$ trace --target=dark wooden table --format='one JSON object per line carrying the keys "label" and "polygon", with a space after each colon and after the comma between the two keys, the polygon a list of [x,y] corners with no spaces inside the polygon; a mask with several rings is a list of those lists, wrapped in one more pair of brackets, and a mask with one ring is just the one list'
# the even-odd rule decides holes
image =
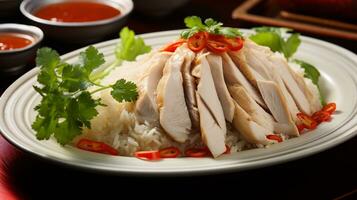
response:
{"label": "dark wooden table", "polygon": [[[240,199],[240,197],[272,199],[333,199],[339,197],[346,199],[352,198],[356,199],[357,181],[357,137],[326,151],[304,158],[286,163],[264,168],[234,173],[202,176],[196,177],[176,177],[174,173],[169,177],[131,177],[106,174],[100,174],[67,167],[46,161],[15,148],[0,136],[0,199],[72,199],[73,195],[79,196],[81,199],[99,197],[98,199],[109,199],[110,196],[116,199],[124,198],[123,193],[132,195],[136,197],[143,196],[155,198],[165,196],[162,192],[168,192],[177,197],[189,198],[191,194],[218,194],[222,198],[228,198],[229,194],[234,196],[230,198]],[[217,1],[193,0],[189,4],[169,15],[162,18],[154,18],[141,15],[134,12],[127,25],[138,33],[184,28],[183,17],[190,15],[198,15],[204,17],[212,17],[230,26],[251,27],[252,25],[232,20],[230,16],[233,9],[238,5],[239,1],[231,0]],[[12,76],[2,74],[0,81],[0,94],[15,80],[23,73],[34,66],[30,64],[27,69],[18,75]],[[79,47],[58,45],[53,41],[45,40],[43,44],[54,48],[63,54]],[[356,53],[357,45],[345,41],[322,38],[348,48]],[[27,23],[21,16],[8,19],[0,19],[3,22],[14,22]],[[117,38],[116,34],[107,39]]]}

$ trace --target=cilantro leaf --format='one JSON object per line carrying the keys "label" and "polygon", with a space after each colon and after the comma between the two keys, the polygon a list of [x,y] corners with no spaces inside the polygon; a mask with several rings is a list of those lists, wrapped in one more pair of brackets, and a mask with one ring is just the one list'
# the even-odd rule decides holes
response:
{"label": "cilantro leaf", "polygon": [[202,22],[201,18],[196,16],[192,16],[190,17],[186,17],[184,20],[185,25],[189,28],[193,28],[196,27],[204,29],[205,27],[205,26]]}
{"label": "cilantro leaf", "polygon": [[45,48],[38,49],[37,53],[36,62],[37,66],[39,66],[43,68],[53,69],[55,67],[60,63],[60,59],[59,54],[55,51],[49,48]]}
{"label": "cilantro leaf", "polygon": [[[137,96],[136,85],[131,82],[127,82],[123,79],[119,81],[114,85],[104,86],[94,83],[90,78],[93,71],[105,62],[104,55],[95,48],[91,46],[84,51],[80,53],[78,63],[74,64],[64,63],[60,58],[57,52],[49,48],[43,48],[39,50],[36,59],[37,63],[40,67],[40,71],[37,78],[39,85],[33,86],[35,90],[42,96],[41,102],[34,108],[38,113],[35,120],[32,125],[32,129],[36,132],[36,136],[38,140],[48,139],[53,135],[59,144],[64,145],[72,141],[73,138],[81,134],[83,127],[91,128],[90,120],[98,115],[97,106],[104,106],[99,99],[93,99],[91,94],[96,91],[100,91],[105,89],[112,88],[115,99],[129,101],[135,100]],[[100,88],[91,93],[85,89],[94,85]]]}
{"label": "cilantro leaf", "polygon": [[250,39],[257,43],[257,44],[269,47],[272,51],[276,52],[277,51],[283,53],[286,58],[289,58],[293,56],[293,55],[297,50],[301,42],[299,36],[301,36],[297,33],[292,34],[285,40],[283,36],[283,35],[288,32],[293,30],[285,28],[267,27],[258,27],[260,28],[256,28],[252,29],[255,30],[256,34],[250,36]]}
{"label": "cilantro leaf", "polygon": [[223,23],[216,21],[211,18],[206,19],[203,25],[201,18],[196,16],[189,16],[184,19],[185,25],[190,29],[186,30],[185,30],[181,33],[181,37],[186,39],[189,38],[198,32],[203,31],[213,34],[217,34],[232,38],[233,37],[241,37],[242,35],[239,30],[240,29],[229,27],[222,27]]}
{"label": "cilantro leaf", "polygon": [[226,27],[222,27],[224,28],[220,28],[218,34],[220,34],[225,36],[231,38],[239,36],[242,36],[242,34],[239,30],[238,28]]}
{"label": "cilantro leaf", "polygon": [[282,51],[281,44],[280,36],[277,33],[273,32],[260,32],[251,36],[250,35],[250,39],[254,41],[256,43],[260,45],[269,47],[272,51],[276,52],[277,51]]}
{"label": "cilantro leaf", "polygon": [[91,95],[88,91],[81,93],[78,97],[78,119],[83,122],[85,126],[89,128],[91,127],[90,122],[90,120],[94,117],[98,115],[98,111],[95,109],[97,105],[101,105],[100,100],[101,99],[97,100],[92,99]]}
{"label": "cilantro leaf", "polygon": [[151,51],[151,47],[146,45],[143,39],[139,37],[135,39],[135,33],[127,27],[125,27],[120,31],[120,35],[121,41],[117,46],[115,52],[116,56],[118,60],[122,60],[133,61],[137,56],[148,52]]}
{"label": "cilantro leaf", "polygon": [[112,86],[113,90],[112,89],[111,94],[118,102],[129,101],[133,101],[137,99],[138,94],[136,85],[132,82],[128,81],[123,80],[125,79],[120,79]]}
{"label": "cilantro leaf", "polygon": [[67,65],[67,66],[63,68],[62,74],[62,78],[61,87],[68,90],[68,92],[74,92],[78,90],[84,90],[88,88],[91,84],[88,78],[88,74],[85,70],[81,65]]}
{"label": "cilantro leaf", "polygon": [[312,82],[316,85],[317,85],[319,80],[320,74],[320,72],[312,65],[304,61],[296,59],[293,60],[293,61],[301,66],[305,71],[304,77],[311,79]]}
{"label": "cilantro leaf", "polygon": [[294,33],[289,37],[283,46],[284,47],[283,50],[285,57],[289,58],[293,56],[297,50],[301,42],[301,40],[299,38],[300,34],[296,33]]}
{"label": "cilantro leaf", "polygon": [[311,64],[301,60],[295,59],[292,61],[298,64],[303,68],[305,72],[304,73],[304,77],[305,77],[311,80],[314,85],[316,85],[319,91],[321,104],[323,105],[327,104],[326,103],[324,96],[323,96],[320,88],[318,84],[320,76],[320,72],[317,69],[317,68],[312,65]]}
{"label": "cilantro leaf", "polygon": [[56,138],[57,142],[61,144],[62,145],[68,144],[70,142],[77,136],[81,134],[82,128],[82,123],[79,121],[73,118],[68,115],[66,119],[63,121],[57,124],[57,126],[54,133],[54,137]]}
{"label": "cilantro leaf", "polygon": [[91,46],[85,50],[85,52],[80,52],[80,61],[81,65],[85,67],[88,72],[89,73],[93,71],[93,70],[101,65],[105,62],[104,60],[104,56],[103,54],[98,52],[98,51],[95,47]]}

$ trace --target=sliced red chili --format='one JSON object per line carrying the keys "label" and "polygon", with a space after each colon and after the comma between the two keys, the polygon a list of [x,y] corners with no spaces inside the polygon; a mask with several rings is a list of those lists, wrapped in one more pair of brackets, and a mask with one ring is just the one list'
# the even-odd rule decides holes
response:
{"label": "sliced red chili", "polygon": [[208,37],[208,33],[206,32],[200,32],[196,33],[188,39],[188,46],[191,50],[195,52],[199,52],[200,51],[206,47]]}
{"label": "sliced red chili", "polygon": [[217,34],[209,34],[208,39],[208,40],[212,41],[225,42],[225,36]]}
{"label": "sliced red chili", "polygon": [[118,151],[112,147],[102,142],[93,141],[88,139],[82,139],[75,145],[79,148],[88,151],[100,153],[114,155],[118,155]]}
{"label": "sliced red chili", "polygon": [[162,149],[158,152],[160,152],[160,157],[163,158],[174,158],[178,157],[181,153],[179,149],[175,147],[169,147],[167,148]]}
{"label": "sliced red chili", "polygon": [[317,123],[321,123],[325,121],[329,121],[331,117],[331,114],[325,111],[321,111],[323,110],[316,112],[312,115],[312,119],[314,119]]}
{"label": "sliced red chili", "polygon": [[230,154],[231,153],[231,149],[227,144],[226,146],[226,152],[225,150],[224,154]]}
{"label": "sliced red chili", "polygon": [[303,124],[297,124],[296,126],[300,134],[301,133],[302,133],[305,128],[305,125]]}
{"label": "sliced red chili", "polygon": [[184,43],[187,41],[183,39],[180,39],[178,40],[177,41],[170,44],[163,48],[162,51],[171,52],[175,52],[176,49]]}
{"label": "sliced red chili", "polygon": [[188,157],[206,157],[210,155],[210,153],[208,149],[209,148],[190,148],[185,151],[185,155]]}
{"label": "sliced red chili", "polygon": [[303,124],[304,124],[305,128],[309,129],[312,130],[310,129],[315,129],[317,127],[318,123],[313,119],[309,116],[303,113],[298,113],[297,115],[298,119],[300,119]]}
{"label": "sliced red chili", "polygon": [[323,107],[322,111],[329,112],[327,113],[333,114],[331,113],[335,112],[336,108],[336,103],[329,103]]}
{"label": "sliced red chili", "polygon": [[239,38],[241,37],[238,37],[234,38],[225,38],[224,40],[226,44],[227,42],[229,50],[234,51],[240,51],[238,50],[242,49],[243,45],[243,39]]}
{"label": "sliced red chili", "polygon": [[272,134],[271,135],[267,135],[266,138],[270,140],[274,140],[280,143],[281,142],[284,140],[278,135]]}
{"label": "sliced red chili", "polygon": [[228,45],[229,44],[225,44],[227,43],[217,41],[209,40],[207,43],[207,49],[212,52],[218,54],[223,53],[229,50]]}
{"label": "sliced red chili", "polygon": [[135,157],[136,157],[143,160],[159,160],[161,159],[160,152],[156,150],[152,150],[154,151],[138,151],[134,153]]}

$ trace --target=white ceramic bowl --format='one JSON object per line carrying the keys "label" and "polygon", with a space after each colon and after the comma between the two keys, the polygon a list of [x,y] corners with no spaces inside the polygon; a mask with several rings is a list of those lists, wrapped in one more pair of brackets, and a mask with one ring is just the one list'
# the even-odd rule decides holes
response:
{"label": "white ceramic bowl", "polygon": [[88,44],[93,43],[99,41],[107,36],[115,33],[120,31],[120,29],[124,24],[128,18],[133,9],[133,4],[132,0],[84,0],[86,1],[97,2],[106,4],[120,10],[121,14],[115,17],[109,19],[90,22],[78,22],[74,23],[70,22],[58,22],[46,20],[35,16],[33,12],[42,7],[49,4],[72,1],[70,0],[24,0],[21,4],[20,9],[23,15],[29,19],[31,23],[41,28],[45,33],[45,35],[55,40],[62,42],[74,44]]}

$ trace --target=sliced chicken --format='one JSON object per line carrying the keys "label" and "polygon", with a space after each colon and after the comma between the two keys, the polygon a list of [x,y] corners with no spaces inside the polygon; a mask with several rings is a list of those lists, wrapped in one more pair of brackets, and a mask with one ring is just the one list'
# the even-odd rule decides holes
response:
{"label": "sliced chicken", "polygon": [[136,100],[135,111],[136,117],[139,123],[144,123],[146,120],[149,124],[153,124],[154,126],[158,125],[159,115],[156,100],[156,89],[159,82],[162,76],[163,70],[165,64],[168,59],[172,54],[167,52],[158,53],[151,58],[149,62],[148,70],[137,84],[139,89],[139,97],[137,101]]}
{"label": "sliced chicken", "polygon": [[192,130],[195,131],[199,130],[199,116],[195,92],[197,87],[196,86],[196,81],[194,77],[193,77],[191,73],[191,69],[192,63],[196,55],[188,48],[186,44],[184,44],[177,50],[182,52],[185,56],[184,64],[183,65],[181,69],[183,77],[183,82],[186,104],[188,108],[189,113],[192,124]]}
{"label": "sliced chicken", "polygon": [[242,86],[255,101],[259,104],[265,108],[266,108],[266,106],[261,96],[253,86],[249,82],[233,62],[231,58],[229,57],[227,53],[223,53],[222,55],[223,61],[223,67],[224,77],[227,83],[230,85],[238,84]]}
{"label": "sliced chicken", "polygon": [[200,119],[201,134],[202,140],[207,146],[214,157],[217,157],[222,154],[226,151],[225,142],[225,132],[223,132],[222,128],[217,124],[216,120],[212,114],[210,110],[197,93],[197,101],[200,118],[201,120]]}
{"label": "sliced chicken", "polygon": [[[265,49],[258,48],[254,49],[255,48],[246,47],[246,52],[253,58],[251,58],[256,60],[256,63],[248,63],[254,66],[255,64],[259,64],[255,68],[264,68],[266,71],[264,76],[267,76],[265,80],[270,80],[275,82],[281,91],[287,103],[288,108],[294,121],[296,121],[296,114],[300,112],[293,98],[286,87],[280,75],[277,71],[277,66],[272,63],[269,59],[269,58],[272,54],[271,50],[270,52],[265,51]],[[233,56],[233,61],[234,59],[235,61],[234,57],[238,57],[237,56]]]}
{"label": "sliced chicken", "polygon": [[160,118],[160,123],[162,127],[168,135],[172,137],[176,141],[182,143],[186,141],[190,132],[191,126],[191,122],[189,113],[186,104],[183,86],[183,80],[181,72],[181,67],[183,64],[185,59],[185,55],[180,51],[176,50],[172,56],[170,57],[165,66],[163,72],[163,76],[159,82],[157,89],[157,101],[159,110]]}
{"label": "sliced chicken", "polygon": [[[280,75],[284,82],[290,93],[293,97],[297,105],[302,112],[308,115],[312,115],[314,111],[320,110],[320,106],[315,107],[310,103],[312,99],[310,101],[309,98],[311,98],[311,94],[304,81],[304,77],[302,77],[295,73],[288,65],[288,64],[285,59],[280,56],[276,54],[275,54],[270,57],[271,62],[277,66],[277,71]],[[320,105],[319,102],[318,105]]]}
{"label": "sliced chicken", "polygon": [[283,127],[289,127],[284,129],[284,134],[290,135],[293,136],[297,136],[300,134],[299,133],[288,109],[287,104],[280,89],[278,88],[277,84],[271,81],[257,81],[258,86],[264,100],[270,111],[275,119],[279,124],[284,124],[279,127],[285,126]]}
{"label": "sliced chicken", "polygon": [[232,124],[234,128],[238,130],[248,142],[255,144],[260,144],[267,145],[274,142],[266,138],[267,135],[272,134],[271,131],[268,130],[264,127],[254,122],[250,115],[246,112],[245,112],[243,108],[235,102],[234,101],[235,107],[235,113]]}
{"label": "sliced chicken", "polygon": [[194,67],[196,71],[194,74],[196,74],[197,78],[199,78],[199,80],[197,88],[197,92],[201,99],[205,104],[212,114],[212,115],[221,129],[225,136],[226,132],[226,124],[224,115],[221,103],[220,103],[216,90],[214,82],[210,68],[210,66],[206,58],[207,54],[204,54],[197,57],[196,64],[198,64]]}
{"label": "sliced chicken", "polygon": [[229,86],[229,91],[233,98],[238,104],[252,119],[254,121],[272,133],[274,132],[275,122],[273,117],[268,113],[258,104],[252,99],[242,86],[238,85],[232,85],[234,86]]}
{"label": "sliced chicken", "polygon": [[[247,51],[245,46],[240,51],[236,52],[229,52],[229,56],[230,56],[232,60],[239,69],[249,81],[253,86],[257,88],[257,84],[256,81],[259,80],[269,80],[270,78],[270,76],[269,75],[265,75],[265,77],[264,77],[257,71],[252,66],[255,66],[255,63],[251,66],[248,63],[245,53]],[[261,69],[264,70],[266,69]]]}
{"label": "sliced chicken", "polygon": [[222,106],[225,118],[228,122],[232,122],[234,113],[234,104],[231,96],[227,88],[224,78],[222,63],[222,57],[216,54],[208,54],[207,57],[212,75],[216,91],[217,91],[218,97]]}

